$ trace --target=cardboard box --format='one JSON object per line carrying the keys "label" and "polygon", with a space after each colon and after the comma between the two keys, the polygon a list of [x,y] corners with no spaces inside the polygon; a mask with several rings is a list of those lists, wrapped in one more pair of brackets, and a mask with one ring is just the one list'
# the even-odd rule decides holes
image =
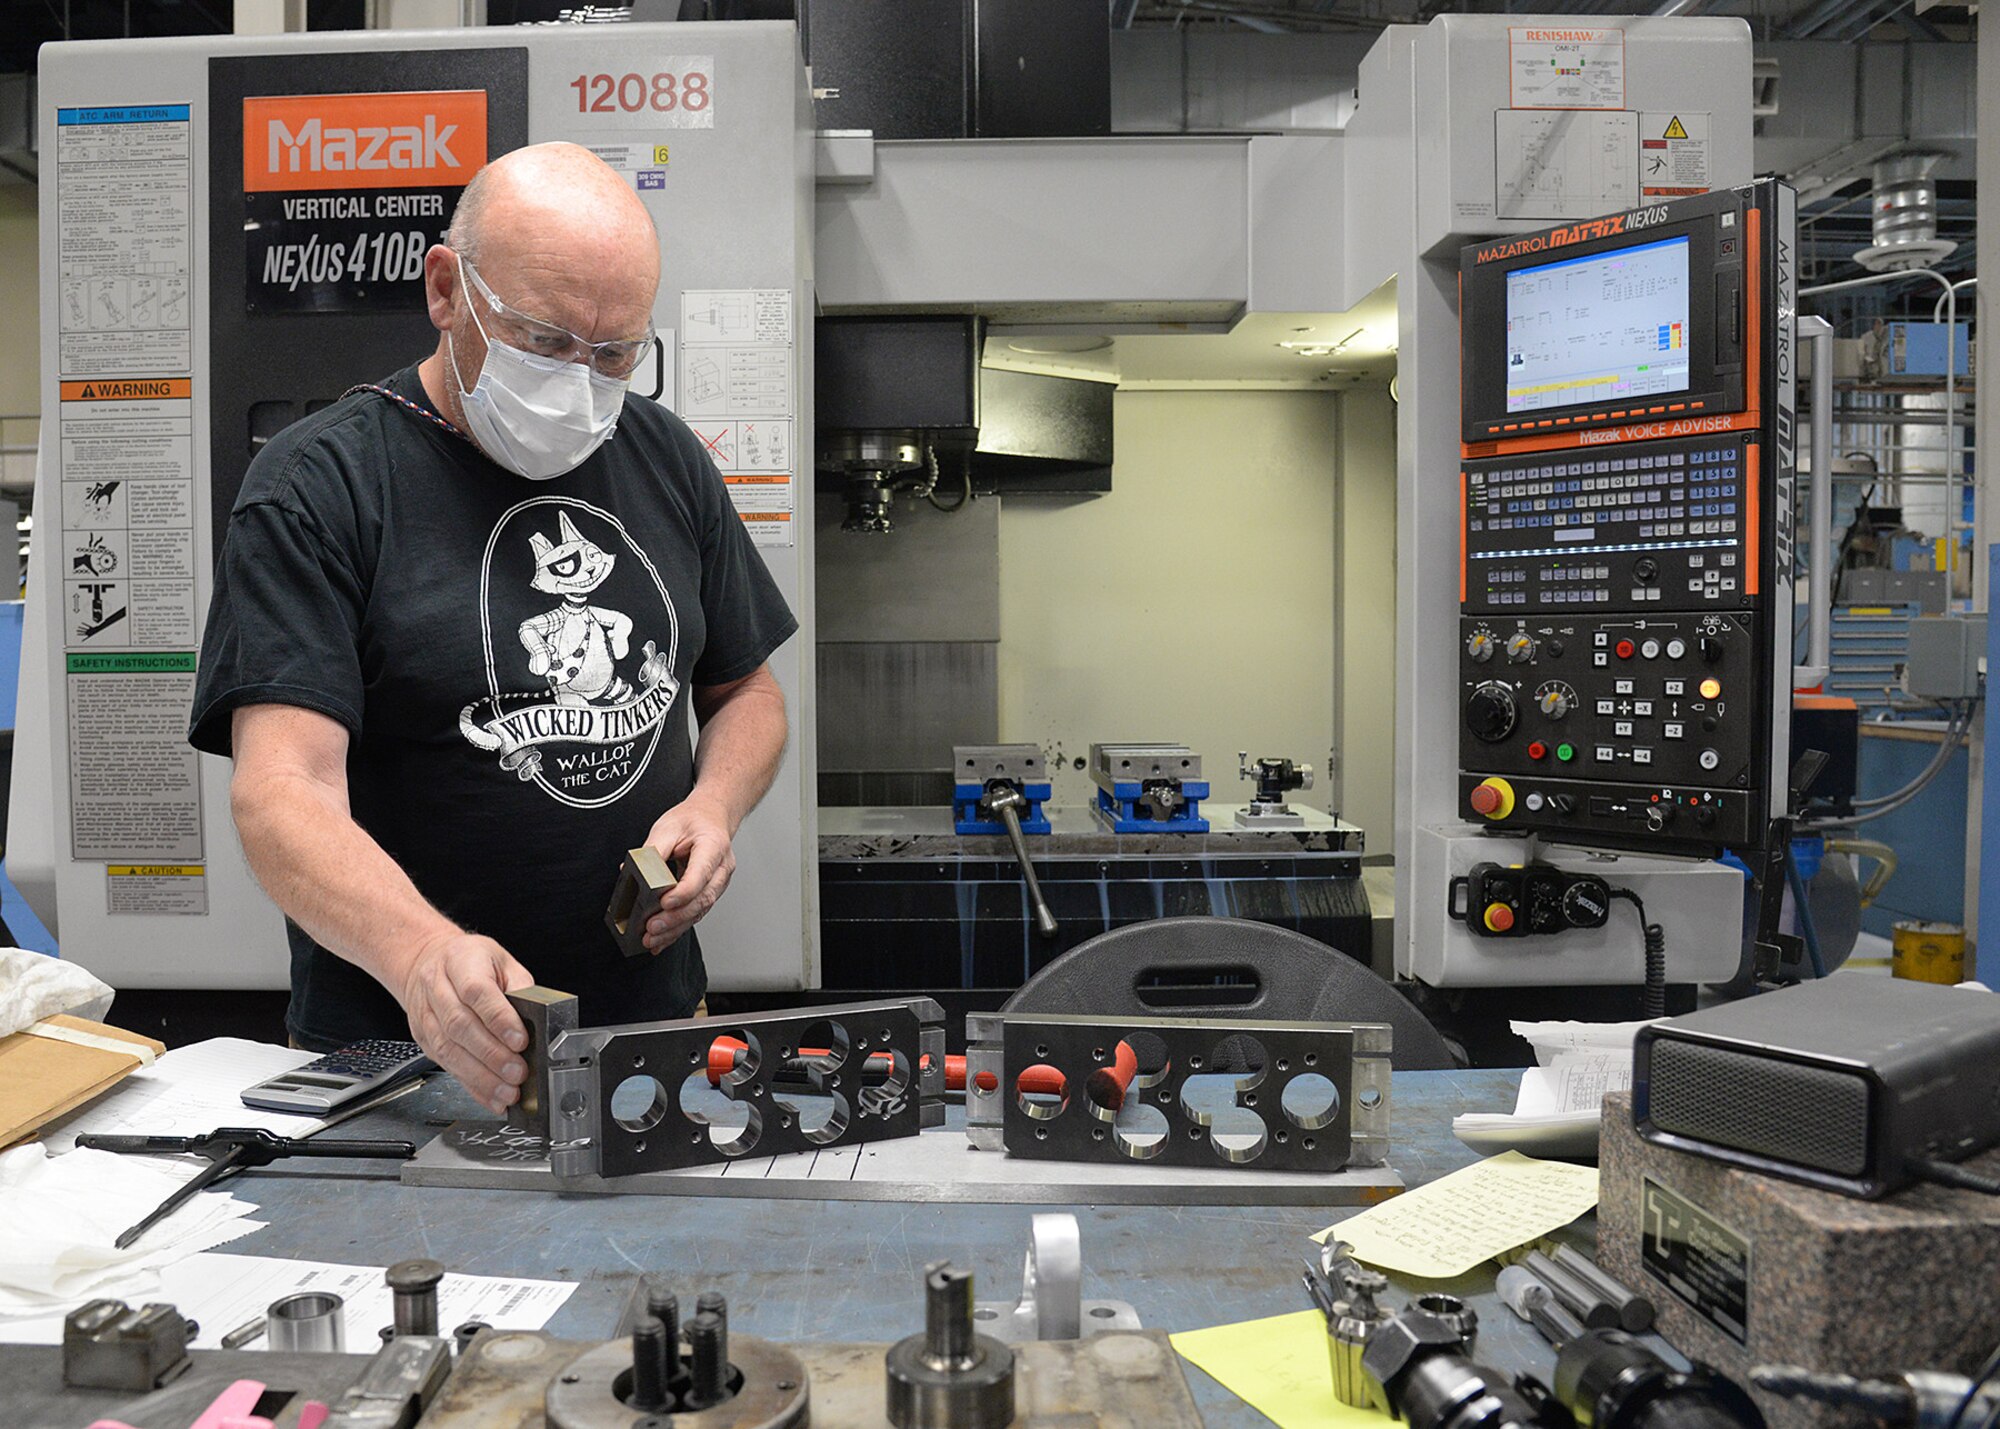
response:
{"label": "cardboard box", "polygon": [[[166,1050],[163,1042],[117,1028],[66,1015],[56,1015],[0,1040],[0,1148],[28,1138],[44,1126],[98,1096]],[[131,1046],[131,1052],[119,1050],[117,1043]],[[77,1040],[63,1040],[63,1034],[74,1034]]]}

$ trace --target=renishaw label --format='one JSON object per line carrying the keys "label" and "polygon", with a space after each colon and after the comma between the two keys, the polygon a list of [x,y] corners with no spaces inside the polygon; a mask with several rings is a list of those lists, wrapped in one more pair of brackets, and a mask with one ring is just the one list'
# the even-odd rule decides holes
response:
{"label": "renishaw label", "polygon": [[1752,1246],[1749,1239],[1649,1176],[1642,1178],[1641,1267],[1738,1344],[1747,1344]]}

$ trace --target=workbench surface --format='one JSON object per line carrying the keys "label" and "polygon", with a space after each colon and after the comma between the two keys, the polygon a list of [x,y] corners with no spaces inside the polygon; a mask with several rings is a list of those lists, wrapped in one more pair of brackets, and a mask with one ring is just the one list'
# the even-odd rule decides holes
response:
{"label": "workbench surface", "polygon": [[[268,1227],[228,1246],[231,1252],[368,1264],[428,1255],[458,1272],[572,1280],[580,1287],[546,1328],[575,1339],[608,1337],[638,1274],[659,1274],[686,1298],[711,1287],[728,1295],[732,1329],[776,1340],[893,1340],[922,1328],[918,1274],[927,1261],[948,1258],[975,1271],[980,1299],[1016,1298],[1032,1213],[1071,1208],[1080,1218],[1085,1298],[1128,1301],[1148,1328],[1173,1332],[1307,1308],[1298,1273],[1311,1234],[1353,1209],[1179,1205],[1104,1208],[619,1196],[561,1197],[547,1193],[405,1187],[391,1165],[336,1161],[278,1165],[237,1178],[233,1193],[260,1206]],[[1391,1162],[1414,1187],[1478,1159],[1450,1134],[1450,1118],[1465,1110],[1511,1110],[1520,1073],[1515,1069],[1394,1074]],[[1548,1375],[1554,1356],[1492,1293],[1493,1266],[1451,1282],[1424,1282],[1471,1300],[1480,1315],[1479,1359],[1512,1370]],[[441,1077],[412,1095],[343,1124],[328,1135],[426,1139],[448,1121],[482,1114],[456,1086]],[[1187,1376],[1208,1424],[1250,1426],[1268,1421],[1189,1365]]]}

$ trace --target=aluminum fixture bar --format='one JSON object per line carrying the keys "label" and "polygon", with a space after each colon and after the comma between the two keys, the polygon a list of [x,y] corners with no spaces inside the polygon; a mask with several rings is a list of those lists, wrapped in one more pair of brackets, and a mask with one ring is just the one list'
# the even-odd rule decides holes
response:
{"label": "aluminum fixture bar", "polygon": [[[1799,289],[1799,300],[1914,278],[1927,278],[1941,286],[1947,324],[1955,331],[1957,307],[1957,287],[1952,281],[1932,268],[1911,268]],[[1960,462],[1957,439],[1955,364],[1951,359],[1951,345],[1948,341],[1944,389],[1945,398],[1943,459],[1947,484],[1947,521],[1956,522],[1960,503],[1956,467]],[[1983,588],[1986,562],[1974,559],[1974,609],[1986,609],[1987,596]],[[1956,554],[1956,543],[1947,541],[1947,590],[1951,586]]]}
{"label": "aluminum fixture bar", "polygon": [[1813,462],[1810,501],[1811,564],[1808,575],[1808,648],[1805,666],[1794,668],[1794,689],[1818,687],[1830,672],[1833,498],[1833,326],[1819,316],[1802,316],[1796,321],[1799,337],[1812,344],[1813,358],[1811,425]]}

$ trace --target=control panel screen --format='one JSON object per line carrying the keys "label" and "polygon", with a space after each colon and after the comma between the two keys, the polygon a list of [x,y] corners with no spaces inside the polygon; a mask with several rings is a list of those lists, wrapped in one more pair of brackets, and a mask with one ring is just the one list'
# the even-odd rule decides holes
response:
{"label": "control panel screen", "polygon": [[1468,458],[1611,441],[1655,439],[1754,424],[1754,403],[1747,384],[1763,380],[1746,357],[1764,344],[1761,223],[1736,191],[1723,191],[1661,207],[1524,235],[1504,235],[1463,248],[1460,263],[1462,441]]}
{"label": "control panel screen", "polygon": [[1680,236],[1602,254],[1514,270],[1506,275],[1506,409],[1510,415],[1606,402],[1626,402],[1688,391],[1690,381],[1691,316],[1688,237]]}

